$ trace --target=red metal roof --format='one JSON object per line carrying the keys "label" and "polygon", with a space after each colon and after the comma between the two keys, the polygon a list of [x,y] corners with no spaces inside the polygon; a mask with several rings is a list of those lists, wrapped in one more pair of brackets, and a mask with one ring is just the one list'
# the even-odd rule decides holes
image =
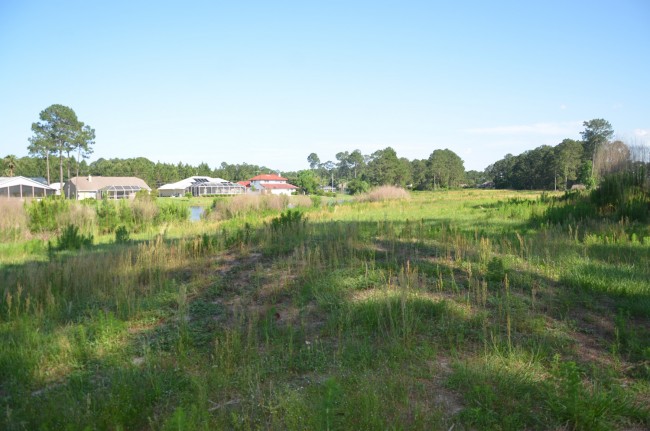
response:
{"label": "red metal roof", "polygon": [[275,174],[262,174],[254,177],[249,180],[252,181],[287,181],[287,178],[285,178]]}

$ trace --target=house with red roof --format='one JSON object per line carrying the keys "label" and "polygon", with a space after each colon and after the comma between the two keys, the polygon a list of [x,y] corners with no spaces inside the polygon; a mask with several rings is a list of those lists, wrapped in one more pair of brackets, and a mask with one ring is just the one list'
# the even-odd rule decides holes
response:
{"label": "house with red roof", "polygon": [[250,179],[250,186],[251,190],[261,192],[262,194],[285,195],[290,195],[297,191],[298,187],[288,183],[288,179],[275,174],[261,174]]}

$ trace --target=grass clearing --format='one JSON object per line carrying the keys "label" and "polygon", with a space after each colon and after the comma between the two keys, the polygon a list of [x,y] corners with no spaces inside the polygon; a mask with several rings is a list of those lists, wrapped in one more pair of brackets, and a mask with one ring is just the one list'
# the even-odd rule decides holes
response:
{"label": "grass clearing", "polygon": [[224,220],[207,219],[197,223],[173,224],[133,236],[128,244],[103,243],[48,259],[47,251],[27,242],[3,244],[8,256],[23,250],[21,259],[3,258],[0,274],[0,428],[9,429],[319,429],[640,429],[650,426],[650,320],[647,227],[629,223],[587,222],[546,225],[530,222],[545,211],[545,201],[533,192],[470,191],[411,193],[412,198],[379,202],[346,202],[243,214]]}

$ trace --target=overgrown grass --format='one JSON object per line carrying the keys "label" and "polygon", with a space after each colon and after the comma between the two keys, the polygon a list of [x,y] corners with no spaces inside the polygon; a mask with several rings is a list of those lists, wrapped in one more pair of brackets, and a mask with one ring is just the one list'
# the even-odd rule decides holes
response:
{"label": "overgrown grass", "polygon": [[374,202],[390,200],[403,199],[409,199],[409,193],[404,189],[399,187],[391,186],[381,186],[375,188],[364,194],[360,194],[357,198],[358,201],[365,202]]}
{"label": "overgrown grass", "polygon": [[442,191],[412,194],[409,199],[314,206],[309,202],[297,209],[233,207],[227,219],[168,226],[151,238],[132,236],[129,241],[102,243],[74,252],[60,253],[49,261],[4,265],[0,271],[0,427],[4,429],[424,429],[641,429],[650,425],[649,281],[650,233],[636,224],[604,221],[541,224],[533,220],[553,204],[535,194],[492,191]]}
{"label": "overgrown grass", "polygon": [[30,238],[30,234],[28,226],[29,221],[28,216],[21,201],[17,199],[13,199],[2,197],[0,200],[0,242],[14,242]]}

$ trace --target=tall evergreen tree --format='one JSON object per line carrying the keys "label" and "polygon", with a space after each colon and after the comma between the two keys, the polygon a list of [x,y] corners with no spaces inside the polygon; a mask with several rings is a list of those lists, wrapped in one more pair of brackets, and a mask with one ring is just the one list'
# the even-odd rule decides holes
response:
{"label": "tall evergreen tree", "polygon": [[591,119],[593,120],[582,122],[585,129],[581,134],[583,139],[584,145],[583,161],[587,160],[591,160],[593,166],[595,159],[595,155],[599,147],[609,142],[613,138],[614,132],[610,123],[603,119]]}
{"label": "tall evergreen tree", "polygon": [[74,143],[82,131],[83,123],[78,120],[75,112],[70,108],[64,105],[54,104],[42,111],[39,116],[40,122],[32,124],[32,131],[35,132],[31,143],[37,143],[44,146],[45,151],[53,151],[59,154],[59,179],[62,184],[64,179],[63,172],[63,164],[64,154],[69,152],[71,148],[74,148]]}

